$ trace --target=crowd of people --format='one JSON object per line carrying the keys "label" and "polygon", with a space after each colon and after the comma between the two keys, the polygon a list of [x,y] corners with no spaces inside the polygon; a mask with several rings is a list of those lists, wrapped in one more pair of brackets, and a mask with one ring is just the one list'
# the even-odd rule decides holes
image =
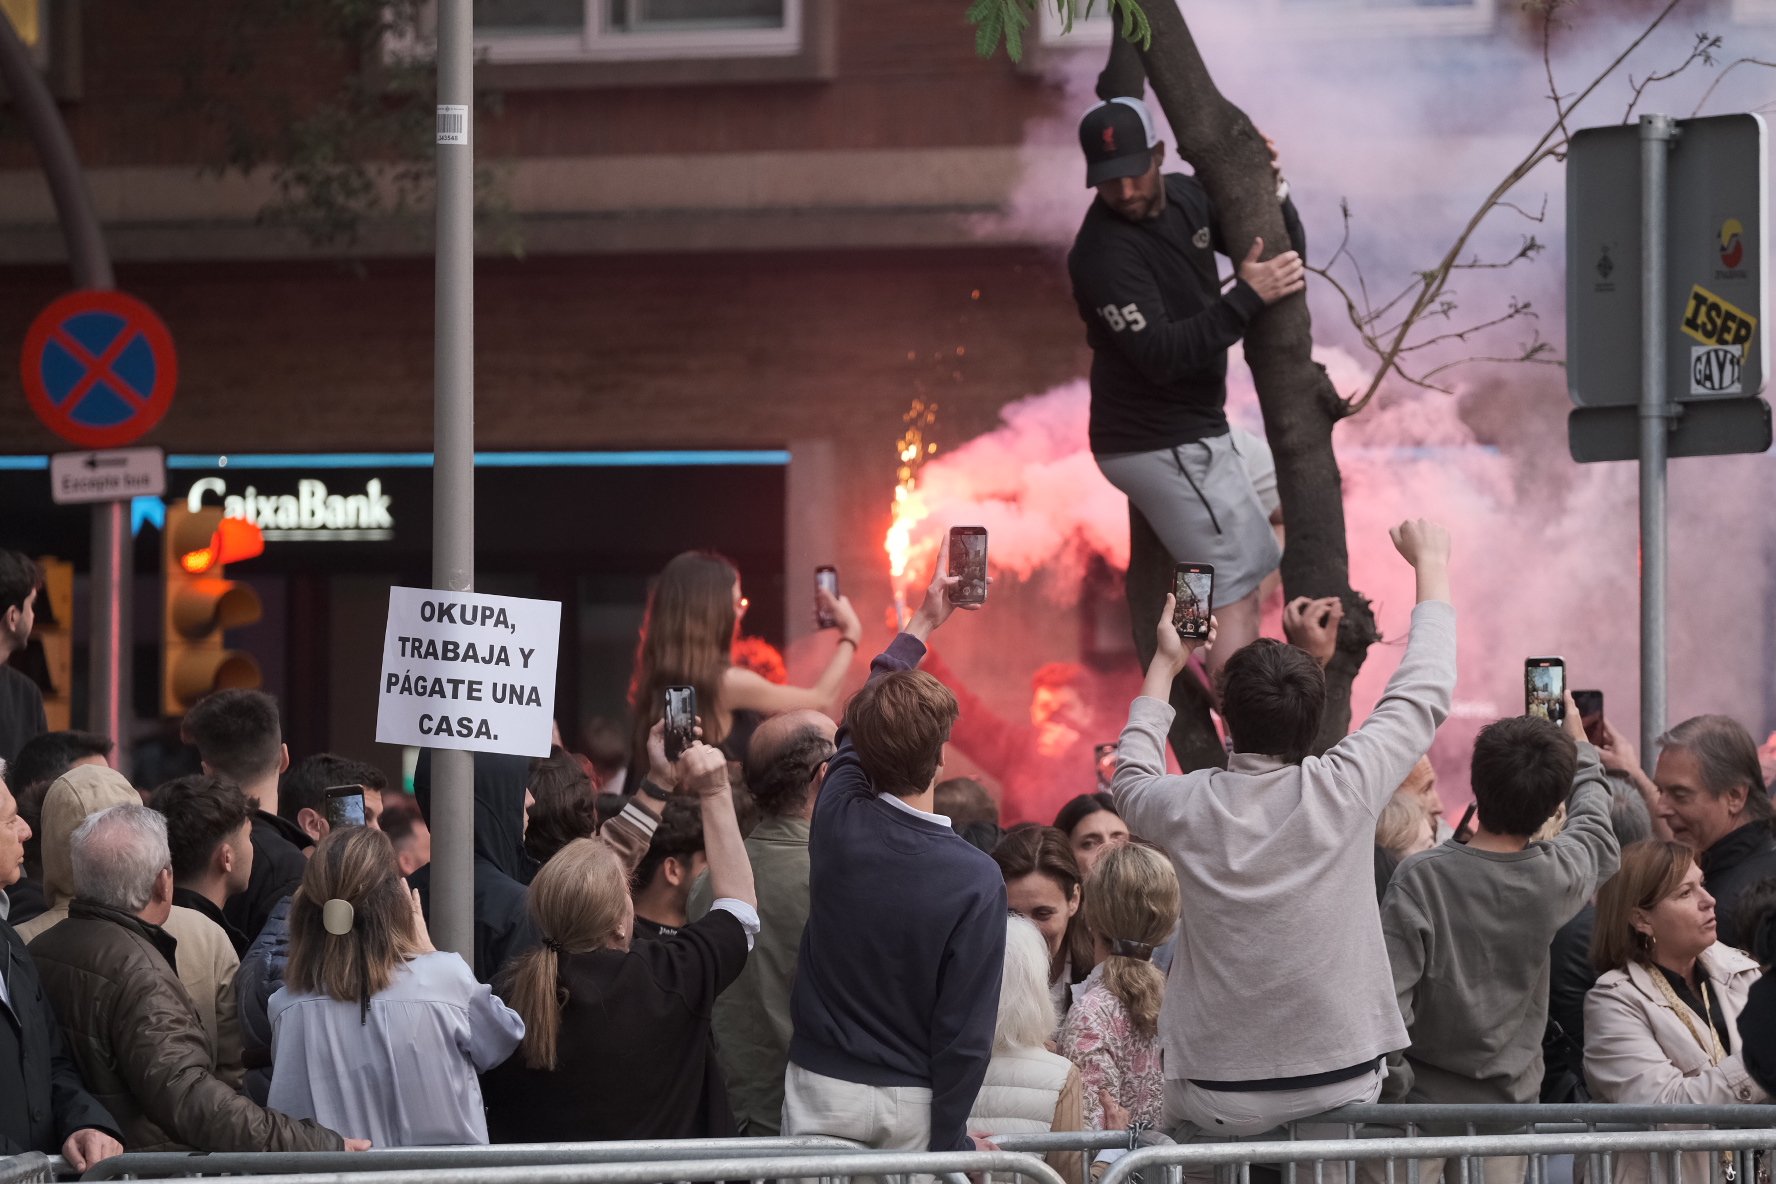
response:
{"label": "crowd of people", "polygon": [[[0,1150],[61,1152],[78,1168],[128,1149],[234,1151],[787,1134],[837,1135],[888,1150],[965,1150],[1000,1134],[1130,1127],[1243,1137],[1355,1102],[1764,1102],[1776,1084],[1776,988],[1761,972],[1776,955],[1776,830],[1757,746],[1734,720],[1703,715],[1665,734],[1652,778],[1608,722],[1509,717],[1482,728],[1471,753],[1472,817],[1451,833],[1425,755],[1452,702],[1456,628],[1444,530],[1409,521],[1392,538],[1417,575],[1418,604],[1401,664],[1362,727],[1317,753],[1329,646],[1294,613],[1288,641],[1259,638],[1221,657],[1216,700],[1231,741],[1227,767],[1167,772],[1170,688],[1200,646],[1161,616],[1153,659],[1116,750],[1108,790],[1088,784],[1046,825],[1007,822],[982,781],[944,775],[959,701],[920,661],[956,609],[941,559],[922,604],[836,720],[835,695],[863,633],[847,601],[824,598],[839,636],[819,686],[757,688],[718,648],[737,637],[745,603],[734,568],[711,554],[674,559],[653,588],[635,670],[636,750],[614,775],[561,748],[545,760],[475,754],[474,947],[463,957],[429,941],[429,762],[421,757],[411,798],[369,763],[329,752],[290,761],[276,701],[260,691],[217,691],[182,720],[201,772],[141,787],[110,767],[107,737],[41,730],[10,750],[1,791]],[[686,681],[707,689],[696,741],[669,760],[658,690]],[[15,632],[37,589],[28,561],[2,554],[0,623]],[[325,799],[348,786],[362,796],[362,825],[331,822]],[[1490,1184],[1522,1184],[1522,1160],[1490,1159]],[[1065,1179],[1083,1184],[1077,1156],[1055,1157]],[[1637,1181],[1652,1168],[1623,1157],[1616,1174]]]}

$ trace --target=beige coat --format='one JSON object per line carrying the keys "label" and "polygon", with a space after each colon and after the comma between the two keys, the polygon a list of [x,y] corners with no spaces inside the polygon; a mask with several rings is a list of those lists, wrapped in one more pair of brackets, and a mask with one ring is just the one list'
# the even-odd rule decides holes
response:
{"label": "beige coat", "polygon": [[[1729,1055],[1717,1066],[1654,981],[1655,971],[1637,963],[1602,975],[1586,999],[1584,1069],[1592,1092],[1600,1101],[1637,1104],[1739,1104],[1768,1102],[1770,1097],[1750,1078],[1741,1060],[1737,1018],[1760,971],[1756,963],[1738,950],[1717,943],[1700,955],[1725,1016],[1730,1038],[1723,1043]],[[1619,1156],[1615,1161],[1614,1184],[1664,1184],[1669,1174],[1664,1163],[1641,1156]],[[1685,1155],[1682,1170],[1684,1180],[1709,1180],[1709,1155],[1700,1152]],[[1689,1022],[1701,1033],[1706,1020],[1698,1015]]]}
{"label": "beige coat", "polygon": [[[234,990],[239,960],[224,930],[198,911],[175,905],[163,929],[176,940],[176,972],[192,998],[208,1038],[214,1072],[231,1086],[239,1087],[243,1075],[240,1036]],[[140,805],[141,799],[126,777],[107,766],[77,766],[52,783],[42,806],[42,850],[45,892],[50,906],[44,913],[15,927],[23,941],[28,943],[66,918],[73,893],[71,842],[73,833],[88,816],[119,804]]]}

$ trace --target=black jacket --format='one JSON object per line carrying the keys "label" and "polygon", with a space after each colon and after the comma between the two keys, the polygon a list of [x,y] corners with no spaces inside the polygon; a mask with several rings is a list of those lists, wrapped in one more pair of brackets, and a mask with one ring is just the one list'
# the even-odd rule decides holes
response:
{"label": "black jacket", "polygon": [[1719,942],[1743,950],[1749,950],[1753,935],[1738,916],[1738,906],[1746,893],[1763,880],[1776,877],[1776,835],[1769,820],[1760,820],[1742,826],[1718,840],[1700,856],[1705,890],[1715,899]]}
{"label": "black jacket", "polygon": [[1590,1102],[1583,1074],[1584,1027],[1584,1003],[1599,975],[1589,957],[1596,916],[1595,905],[1589,904],[1558,930],[1551,945],[1548,1019],[1543,1043],[1544,1071],[1541,1099],[1542,1103]]}
{"label": "black jacket", "polygon": [[492,1142],[729,1137],[738,1133],[716,1057],[710,1017],[715,998],[739,976],[748,956],[746,931],[731,913],[714,909],[670,938],[635,942],[628,951],[604,949],[565,955],[558,961],[557,986],[564,996],[554,1071],[527,1068],[521,1051],[482,1077]]}
{"label": "black jacket", "polygon": [[[1067,259],[1075,299],[1093,355],[1089,428],[1090,448],[1097,455],[1152,451],[1225,434],[1229,429],[1225,414],[1227,352],[1265,305],[1255,290],[1239,279],[1222,295],[1216,253],[1243,257],[1249,244],[1229,244],[1223,238],[1219,216],[1202,185],[1191,175],[1165,174],[1166,205],[1158,217],[1137,224],[1093,200]],[[1281,210],[1295,250],[1305,253],[1305,234],[1292,203],[1285,201]]]}
{"label": "black jacket", "polygon": [[[474,753],[474,972],[478,980],[488,983],[511,958],[537,944],[539,937],[526,909],[525,887],[539,866],[524,850],[525,796],[529,765],[528,758],[498,754]],[[431,750],[421,750],[413,784],[416,799],[429,824],[431,819]],[[410,882],[420,891],[423,908],[430,924],[431,908],[429,879],[433,864],[410,876]]]}
{"label": "black jacket", "polygon": [[54,1012],[44,994],[38,972],[23,943],[10,925],[0,920],[0,969],[10,1006],[0,1005],[0,1155],[13,1155],[33,1151],[57,1155],[66,1139],[77,1130],[95,1128],[122,1140],[122,1131],[112,1115],[89,1094],[67,1049]]}
{"label": "black jacket", "polygon": [[224,912],[230,925],[243,936],[249,945],[263,927],[272,910],[281,899],[292,894],[299,885],[307,865],[302,850],[313,842],[293,823],[261,810],[255,810],[251,817],[251,837],[253,860],[247,889],[227,900]]}

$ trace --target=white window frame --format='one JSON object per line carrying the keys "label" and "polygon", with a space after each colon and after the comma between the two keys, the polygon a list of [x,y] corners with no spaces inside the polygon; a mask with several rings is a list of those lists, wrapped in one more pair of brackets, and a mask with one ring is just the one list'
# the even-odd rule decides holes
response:
{"label": "white window frame", "polygon": [[605,33],[610,0],[584,0],[584,17],[581,32],[557,34],[489,34],[477,28],[474,41],[477,54],[488,63],[521,63],[619,61],[789,56],[802,51],[805,0],[784,0],[784,26],[774,29],[692,29],[652,32]]}
{"label": "white window frame", "polygon": [[[1291,6],[1283,0],[1248,0],[1250,17],[1275,21],[1288,20],[1278,25],[1290,39],[1407,34],[1464,35],[1492,32],[1497,26],[1497,0],[1475,0],[1460,6],[1430,7],[1372,5],[1365,0],[1347,0],[1342,4],[1326,4],[1321,11]],[[1097,0],[1091,18],[1082,15],[1074,21],[1072,33],[1063,33],[1064,21],[1053,11],[1052,0],[1040,0],[1035,41],[1046,50],[1103,49],[1120,30],[1120,18],[1108,18],[1106,0]],[[1734,0],[1734,4],[1776,17],[1776,0]],[[1230,5],[1240,0],[1221,0]]]}

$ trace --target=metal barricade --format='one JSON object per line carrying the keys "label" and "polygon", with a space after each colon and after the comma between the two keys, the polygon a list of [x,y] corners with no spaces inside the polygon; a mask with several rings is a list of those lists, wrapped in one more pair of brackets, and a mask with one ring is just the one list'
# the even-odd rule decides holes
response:
{"label": "metal barricade", "polygon": [[[1035,1155],[1002,1151],[934,1152],[810,1151],[804,1154],[745,1155],[739,1152],[695,1158],[658,1159],[648,1162],[560,1163],[494,1167],[434,1166],[393,1170],[288,1172],[254,1176],[254,1184],[677,1184],[709,1184],[737,1180],[809,1180],[842,1181],[899,1177],[950,1177],[965,1173],[985,1173],[1022,1179],[1030,1184],[1063,1184],[1058,1174]],[[683,1142],[654,1145],[682,1148]]]}
{"label": "metal barricade", "polygon": [[711,1157],[848,1153],[866,1150],[861,1144],[827,1136],[786,1136],[766,1138],[733,1138],[441,1146],[379,1149],[362,1152],[131,1152],[99,1162],[80,1177],[84,1180],[236,1175],[349,1174],[443,1167],[492,1168],[574,1164],[631,1163]]}
{"label": "metal barricade", "polygon": [[1105,1150],[1133,1151],[1144,1134],[1149,1138],[1155,1137],[1147,1132],[1126,1129],[1110,1131],[1079,1131],[992,1135],[992,1141],[1002,1150],[1035,1154],[1047,1157],[1076,1152],[1080,1158],[1080,1180],[1089,1180],[1091,1164],[1097,1152]]}
{"label": "metal barricade", "polygon": [[0,1184],[52,1184],[54,1177],[53,1170],[54,1162],[49,1156],[39,1152],[29,1152],[12,1156],[0,1157]]}
{"label": "metal barricade", "polygon": [[[1550,1156],[1573,1155],[1591,1164],[1594,1181],[1604,1184],[1612,1179],[1613,1160],[1625,1156],[1647,1156],[1664,1167],[1666,1184],[1686,1184],[1682,1155],[1705,1153],[1711,1178],[1725,1178],[1719,1155],[1725,1153],[1738,1181],[1748,1184],[1755,1178],[1753,1153],[1776,1149],[1776,1129],[1754,1129],[1453,1136],[1189,1143],[1139,1148],[1118,1160],[1103,1176],[1101,1184],[1173,1183],[1190,1176],[1251,1184],[1253,1165],[1281,1165],[1284,1184],[1297,1184],[1304,1167],[1311,1167],[1313,1184],[1327,1184],[1330,1167],[1373,1165],[1361,1177],[1382,1184],[1418,1184],[1420,1162],[1457,1160],[1454,1184],[1480,1184],[1482,1170],[1475,1160],[1525,1157],[1525,1184],[1548,1184],[1547,1161]],[[1702,1184],[1691,1174],[1687,1184]]]}
{"label": "metal barricade", "polygon": [[1731,1129],[1766,1128],[1776,1121],[1776,1113],[1769,1105],[1644,1105],[1605,1103],[1531,1104],[1370,1104],[1350,1106],[1288,1124],[1291,1131],[1303,1125],[1342,1125],[1354,1137],[1361,1137],[1360,1127],[1406,1128],[1409,1135],[1421,1127],[1456,1126],[1469,1135],[1483,1133],[1481,1128],[1499,1128],[1485,1133],[1538,1132],[1554,1126],[1588,1130],[1603,1128],[1644,1129],[1663,1125]]}

